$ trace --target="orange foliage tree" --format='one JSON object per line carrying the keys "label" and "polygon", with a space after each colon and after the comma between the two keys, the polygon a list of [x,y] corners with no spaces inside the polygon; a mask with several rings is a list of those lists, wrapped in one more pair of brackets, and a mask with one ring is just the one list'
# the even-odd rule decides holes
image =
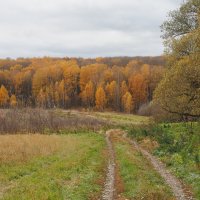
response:
{"label": "orange foliage tree", "polygon": [[132,95],[128,92],[127,92],[123,95],[122,100],[122,102],[123,110],[128,113],[132,113],[130,112],[132,111],[134,107]]}
{"label": "orange foliage tree", "polygon": [[117,104],[117,85],[116,81],[112,81],[111,83],[107,83],[105,90],[106,89],[107,98],[107,102],[109,107],[113,107],[112,106],[116,108]]}
{"label": "orange foliage tree", "polygon": [[132,94],[135,106],[134,106],[136,110],[139,109],[140,105],[141,105],[146,102],[147,98],[147,92],[146,88],[147,86],[144,78],[141,74],[137,74],[132,76],[131,76],[129,80],[129,86],[131,93]]}
{"label": "orange foliage tree", "polygon": [[92,82],[93,81],[89,81],[86,85],[84,91],[83,91],[81,96],[82,98],[83,103],[88,107],[90,107],[94,105],[94,86]]}
{"label": "orange foliage tree", "polygon": [[106,106],[107,101],[106,99],[106,95],[103,88],[102,88],[100,85],[97,89],[95,96],[95,102],[97,110],[102,111],[103,111]]}
{"label": "orange foliage tree", "polygon": [[10,106],[14,108],[15,107],[17,106],[17,100],[15,95],[11,95],[10,100]]}
{"label": "orange foliage tree", "polygon": [[2,107],[6,107],[8,105],[9,97],[7,89],[3,86],[5,85],[2,85],[0,89],[0,106]]}

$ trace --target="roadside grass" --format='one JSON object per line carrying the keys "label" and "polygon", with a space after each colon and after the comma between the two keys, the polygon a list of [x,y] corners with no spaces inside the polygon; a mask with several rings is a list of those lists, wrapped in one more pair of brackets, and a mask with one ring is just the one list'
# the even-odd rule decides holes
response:
{"label": "roadside grass", "polygon": [[100,195],[102,188],[101,182],[102,183],[104,178],[105,156],[104,152],[105,150],[105,141],[103,135],[92,133],[82,134],[74,134],[58,136],[61,140],[59,141],[60,145],[56,152],[51,152],[51,155],[41,155],[32,157],[24,162],[14,160],[14,162],[10,161],[9,163],[5,162],[0,162],[0,198],[3,200],[12,200],[43,199],[41,200],[52,199],[83,200],[95,198]]}
{"label": "roadside grass", "polygon": [[117,162],[119,167],[122,180],[124,184],[124,190],[122,194],[125,198],[137,200],[141,199],[150,200],[154,199],[155,200],[175,200],[170,189],[167,185],[165,185],[164,181],[157,173],[145,158],[135,149],[131,145],[127,140],[121,138],[117,138],[117,135],[113,140],[116,153]]}
{"label": "roadside grass", "polygon": [[196,122],[192,123],[192,127],[190,123],[168,123],[156,124],[144,127],[136,127],[129,130],[129,135],[134,138],[138,140],[140,144],[144,147],[149,150],[148,146],[150,144],[143,142],[149,138],[149,140],[157,142],[157,145],[152,149],[152,153],[160,158],[175,175],[184,182],[186,186],[194,193],[195,198],[200,199],[200,186],[199,188],[200,182],[200,124]]}

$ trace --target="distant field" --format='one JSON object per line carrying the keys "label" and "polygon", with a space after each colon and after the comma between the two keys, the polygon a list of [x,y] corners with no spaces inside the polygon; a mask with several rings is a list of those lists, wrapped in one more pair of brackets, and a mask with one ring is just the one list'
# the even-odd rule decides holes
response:
{"label": "distant field", "polygon": [[72,111],[63,111],[60,113],[65,112],[65,113],[67,112],[71,114],[72,115],[76,115],[74,116],[81,115],[79,116],[85,115],[83,116],[95,118],[101,120],[102,120],[106,123],[110,125],[122,126],[131,125],[138,125],[147,124],[151,122],[152,120],[152,118],[150,117],[135,115],[131,114],[120,113],[114,112],[81,112],[74,110],[70,110]]}
{"label": "distant field", "polygon": [[98,117],[103,119],[110,120],[113,122],[117,123],[118,124],[141,124],[145,123],[145,124],[150,122],[150,118],[148,117],[136,115],[130,114],[119,113],[113,112],[102,112],[104,113],[99,112],[95,112],[94,115]]}
{"label": "distant field", "polygon": [[102,186],[104,171],[103,172],[106,157],[104,153],[105,149],[105,142],[102,135],[92,133],[84,134],[74,134],[59,136],[29,135],[20,135],[0,136],[0,199],[6,200],[49,199],[87,199],[99,196],[102,189]]}

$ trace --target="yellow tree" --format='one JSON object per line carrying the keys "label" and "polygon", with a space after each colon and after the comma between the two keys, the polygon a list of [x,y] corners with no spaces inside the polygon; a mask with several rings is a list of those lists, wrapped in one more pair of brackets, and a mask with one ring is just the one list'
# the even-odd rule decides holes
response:
{"label": "yellow tree", "polygon": [[79,83],[81,91],[82,93],[84,90],[86,85],[90,80],[91,82],[91,79],[93,71],[93,66],[89,65],[87,66],[81,67],[80,72],[80,79]]}
{"label": "yellow tree", "polygon": [[55,90],[54,95],[54,99],[55,105],[56,107],[60,106],[60,99],[59,94],[57,90]]}
{"label": "yellow tree", "polygon": [[3,107],[7,106],[9,99],[8,91],[7,90],[4,86],[3,84],[0,89],[0,106]]}
{"label": "yellow tree", "polygon": [[128,92],[127,92],[123,95],[122,100],[122,102],[123,110],[128,113],[132,113],[130,112],[132,111],[134,107],[132,95]]}
{"label": "yellow tree", "polygon": [[42,107],[45,107],[46,103],[46,93],[42,90],[44,89],[40,89],[40,91],[37,97],[37,104]]}
{"label": "yellow tree", "polygon": [[114,80],[114,76],[112,68],[107,68],[104,72],[103,77],[104,75],[104,81],[107,82],[112,82],[110,81]]}
{"label": "yellow tree", "polygon": [[17,73],[14,77],[13,83],[14,82],[15,91],[17,95],[21,94],[22,85],[23,81],[23,73]]}
{"label": "yellow tree", "polygon": [[47,86],[48,86],[49,82],[49,79],[47,73],[47,69],[45,68],[39,68],[35,73],[32,80],[32,90],[33,96],[37,97],[39,93],[41,90],[41,88],[43,88]]}
{"label": "yellow tree", "polygon": [[15,107],[17,106],[17,100],[15,95],[11,95],[10,100],[10,106],[14,108]]}
{"label": "yellow tree", "polygon": [[83,103],[89,107],[93,106],[94,102],[94,86],[91,80],[90,82],[86,84],[85,89],[82,93],[81,98],[82,96]]}
{"label": "yellow tree", "polygon": [[150,88],[150,71],[151,73],[150,68],[151,67],[147,64],[145,64],[141,66],[141,75],[143,76],[145,83],[146,87],[145,90],[146,88],[146,92],[147,98],[146,99],[149,103],[152,99]]}
{"label": "yellow tree", "polygon": [[107,102],[110,107],[112,107],[116,108],[117,104],[117,85],[116,81],[112,81],[112,82],[107,84],[106,87],[107,98]]}
{"label": "yellow tree", "polygon": [[123,73],[124,75],[127,79],[134,74],[138,73],[139,70],[142,64],[142,62],[138,60],[133,60],[129,62],[123,70]]}
{"label": "yellow tree", "polygon": [[127,91],[128,93],[128,87],[126,83],[126,81],[122,81],[120,89],[120,95],[121,97],[125,95],[126,93]]}
{"label": "yellow tree", "polygon": [[100,85],[97,89],[95,96],[95,98],[96,108],[101,111],[103,111],[106,106],[107,101],[106,99],[106,95],[103,88],[102,88]]}
{"label": "yellow tree", "polygon": [[80,69],[76,61],[72,61],[68,63],[64,69],[64,82],[66,87],[65,88],[66,95],[70,98],[71,104],[77,103],[75,101],[78,93],[79,91],[79,85]]}
{"label": "yellow tree", "polygon": [[97,64],[93,64],[82,67],[80,71],[80,87],[81,91],[83,91],[86,85],[89,81],[92,81],[94,85],[95,88],[97,88],[97,86],[103,83],[105,78],[104,73],[107,68],[107,66],[103,64],[101,64],[95,63]]}
{"label": "yellow tree", "polygon": [[67,95],[65,87],[65,83],[64,80],[62,80],[58,83],[57,83],[55,88],[55,90],[56,88],[55,95],[57,99],[58,104],[59,102],[59,106],[64,107],[62,108],[66,107],[67,103],[68,103],[69,99]]}
{"label": "yellow tree", "polygon": [[147,88],[146,83],[144,77],[140,74],[138,72],[138,74],[131,76],[129,80],[129,86],[131,93],[132,94],[135,106],[135,109],[138,110],[141,105],[146,102],[147,97],[146,86]]}
{"label": "yellow tree", "polygon": [[148,79],[150,75],[150,66],[147,64],[145,64],[141,66],[141,72],[145,79]]}

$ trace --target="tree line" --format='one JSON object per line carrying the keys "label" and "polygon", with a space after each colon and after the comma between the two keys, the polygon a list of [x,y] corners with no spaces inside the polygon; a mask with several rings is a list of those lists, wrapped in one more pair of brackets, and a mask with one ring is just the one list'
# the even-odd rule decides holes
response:
{"label": "tree line", "polygon": [[152,58],[154,57],[140,58],[101,58],[91,59],[69,58],[55,58],[43,57],[45,58],[20,59],[12,60],[10,59],[0,60],[0,107],[6,108],[9,107],[23,107],[27,106],[32,107],[36,106],[46,108],[52,108],[57,107],[62,108],[83,107],[102,111],[106,109],[118,111],[122,111],[130,113],[137,112],[141,105],[151,102],[153,97],[153,92],[162,78],[164,72],[163,61],[162,57]]}

